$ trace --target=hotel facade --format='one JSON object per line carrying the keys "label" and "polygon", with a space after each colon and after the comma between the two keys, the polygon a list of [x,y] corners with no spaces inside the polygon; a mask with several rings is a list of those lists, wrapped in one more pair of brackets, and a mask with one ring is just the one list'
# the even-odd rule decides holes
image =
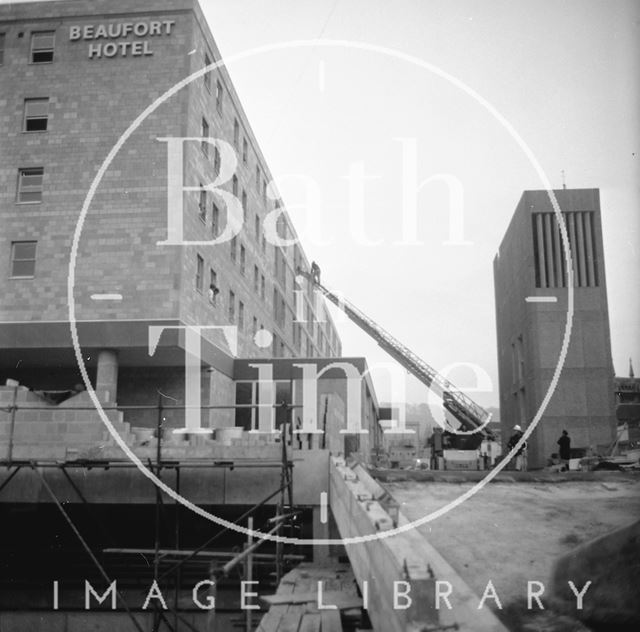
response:
{"label": "hotel facade", "polygon": [[[202,326],[201,403],[234,404],[233,358],[340,357],[341,343],[330,316],[305,284],[296,283],[296,269],[310,269],[294,228],[271,181],[272,177],[224,65],[198,76],[158,104],[129,135],[107,165],[105,159],[135,119],[170,88],[221,58],[197,0],[62,0],[58,2],[15,3],[0,6],[0,120],[2,144],[0,155],[0,252],[0,348],[0,380],[13,379],[37,391],[66,390],[81,381],[70,333],[70,313],[77,319],[78,343],[91,380],[101,398],[123,404],[156,403],[158,390],[180,401],[184,400],[185,327]],[[230,413],[217,411],[203,419],[203,425],[234,425]],[[72,299],[68,301],[69,264],[75,236],[77,240]],[[105,169],[84,216],[80,211],[101,165]]]}

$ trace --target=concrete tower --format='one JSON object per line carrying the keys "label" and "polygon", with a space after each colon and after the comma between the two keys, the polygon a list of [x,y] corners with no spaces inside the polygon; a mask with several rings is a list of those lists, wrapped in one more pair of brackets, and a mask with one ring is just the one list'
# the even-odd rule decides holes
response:
{"label": "concrete tower", "polygon": [[[516,422],[524,428],[530,424],[549,388],[559,358],[567,320],[568,293],[566,264],[560,230],[547,191],[524,191],[494,261],[500,396],[503,437],[508,439]],[[543,467],[550,455],[558,450],[556,442],[564,428],[572,438],[572,449],[608,445],[614,437],[615,427],[613,412],[613,377],[599,195],[599,189],[555,190],[567,229],[572,255],[574,279],[574,314],[568,351],[562,372],[549,404],[529,443],[529,468]]]}

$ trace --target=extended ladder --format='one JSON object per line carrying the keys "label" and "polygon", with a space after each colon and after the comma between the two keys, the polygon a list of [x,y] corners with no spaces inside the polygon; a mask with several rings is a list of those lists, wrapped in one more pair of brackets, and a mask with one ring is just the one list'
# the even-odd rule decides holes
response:
{"label": "extended ladder", "polygon": [[444,406],[460,423],[463,431],[468,432],[480,431],[487,436],[491,436],[491,432],[485,429],[491,418],[490,414],[452,384],[409,349],[343,297],[339,297],[321,284],[317,275],[297,271],[305,277],[330,301],[340,309],[357,325],[370,336],[390,355],[408,371],[438,395],[442,400]]}

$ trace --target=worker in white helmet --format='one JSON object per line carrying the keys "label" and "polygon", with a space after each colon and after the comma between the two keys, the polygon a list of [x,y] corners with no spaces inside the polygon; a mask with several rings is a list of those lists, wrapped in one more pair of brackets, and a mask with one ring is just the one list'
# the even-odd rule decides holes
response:
{"label": "worker in white helmet", "polygon": [[[510,452],[521,439],[524,434],[520,425],[514,425],[514,431],[507,444],[507,448]],[[522,471],[524,464],[524,458],[526,447],[526,442],[524,442],[516,454],[514,468],[517,471]]]}

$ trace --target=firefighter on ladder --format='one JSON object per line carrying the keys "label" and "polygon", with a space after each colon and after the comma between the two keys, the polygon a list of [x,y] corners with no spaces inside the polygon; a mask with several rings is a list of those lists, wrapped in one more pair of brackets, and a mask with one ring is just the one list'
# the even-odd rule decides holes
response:
{"label": "firefighter on ladder", "polygon": [[311,279],[314,284],[320,284],[320,268],[314,260],[311,265],[311,269],[310,273]]}

